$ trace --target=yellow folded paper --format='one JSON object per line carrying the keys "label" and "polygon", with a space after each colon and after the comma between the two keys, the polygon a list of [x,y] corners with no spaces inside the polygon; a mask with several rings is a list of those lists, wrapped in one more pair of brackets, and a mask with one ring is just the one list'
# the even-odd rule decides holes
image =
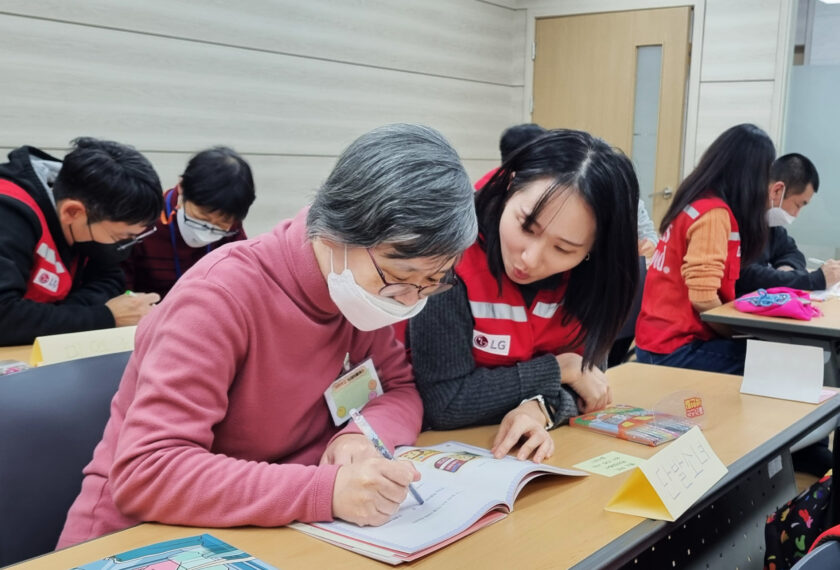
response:
{"label": "yellow folded paper", "polygon": [[33,366],[38,366],[99,355],[133,350],[136,326],[131,326],[70,333],[37,337],[34,342],[30,362]]}
{"label": "yellow folded paper", "polygon": [[716,455],[698,427],[694,427],[634,470],[605,508],[609,511],[635,515],[658,520],[674,521],[680,516],[720,479],[726,474],[727,469]]}

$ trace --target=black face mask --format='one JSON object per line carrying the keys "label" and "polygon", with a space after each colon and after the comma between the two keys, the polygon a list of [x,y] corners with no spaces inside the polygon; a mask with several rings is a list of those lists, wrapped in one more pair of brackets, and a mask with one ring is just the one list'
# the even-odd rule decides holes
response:
{"label": "black face mask", "polygon": [[[101,265],[109,266],[118,265],[129,257],[132,245],[135,240],[131,239],[127,239],[112,243],[102,243],[94,240],[79,242],[75,237],[72,226],[69,226],[69,230],[74,242],[73,249],[81,256],[87,257],[95,261]],[[88,228],[92,237],[92,232],[90,232],[90,225],[88,222]]]}
{"label": "black face mask", "polygon": [[88,257],[100,264],[108,266],[113,265],[117,265],[128,258],[131,250],[131,246],[125,247],[131,239],[108,244],[93,241],[79,242],[74,243],[74,248],[80,255]]}

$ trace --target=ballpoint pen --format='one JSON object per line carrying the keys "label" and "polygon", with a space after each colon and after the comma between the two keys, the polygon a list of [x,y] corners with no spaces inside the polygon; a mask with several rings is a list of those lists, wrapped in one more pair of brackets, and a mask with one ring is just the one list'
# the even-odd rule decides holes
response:
{"label": "ballpoint pen", "polygon": [[[394,460],[393,456],[373,429],[370,425],[364,418],[359,411],[354,408],[349,411],[352,419],[362,432],[372,443],[377,450],[387,459]],[[409,484],[409,490],[418,503],[423,505],[423,500],[412,484]]]}

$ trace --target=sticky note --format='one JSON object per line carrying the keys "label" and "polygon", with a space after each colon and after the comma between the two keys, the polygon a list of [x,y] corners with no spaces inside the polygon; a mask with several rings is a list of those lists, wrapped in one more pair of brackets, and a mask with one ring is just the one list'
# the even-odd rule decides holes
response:
{"label": "sticky note", "polygon": [[592,473],[608,477],[611,477],[636,467],[643,463],[645,459],[613,451],[577,464],[574,467],[588,471]]}

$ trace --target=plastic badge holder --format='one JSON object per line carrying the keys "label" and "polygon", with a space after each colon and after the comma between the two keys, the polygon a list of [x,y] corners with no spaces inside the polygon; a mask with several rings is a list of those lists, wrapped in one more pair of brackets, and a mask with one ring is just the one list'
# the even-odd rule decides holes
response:
{"label": "plastic badge holder", "polygon": [[14,360],[0,360],[0,376],[14,373],[22,371],[30,368],[30,366],[22,361]]}
{"label": "plastic badge holder", "polygon": [[685,419],[703,428],[707,425],[708,419],[708,411],[705,406],[705,401],[701,392],[697,391],[679,391],[670,394],[658,402],[652,409],[656,411]]}

